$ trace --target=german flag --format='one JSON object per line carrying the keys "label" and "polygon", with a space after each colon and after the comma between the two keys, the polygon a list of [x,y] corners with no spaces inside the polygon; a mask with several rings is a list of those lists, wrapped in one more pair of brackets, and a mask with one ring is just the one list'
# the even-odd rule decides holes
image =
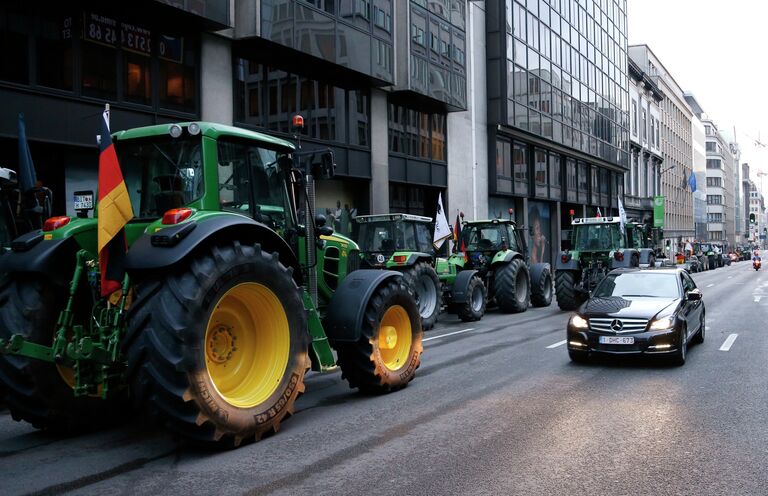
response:
{"label": "german flag", "polygon": [[124,227],[133,216],[133,212],[128,191],[121,172],[114,146],[111,139],[108,120],[110,115],[105,110],[101,124],[98,189],[98,252],[101,277],[101,296],[107,296],[120,289],[125,273],[124,263],[127,247]]}

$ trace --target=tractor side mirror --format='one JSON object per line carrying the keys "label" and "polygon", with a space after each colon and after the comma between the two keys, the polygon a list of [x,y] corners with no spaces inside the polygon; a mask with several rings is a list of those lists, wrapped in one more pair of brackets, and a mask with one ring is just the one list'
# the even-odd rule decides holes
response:
{"label": "tractor side mirror", "polygon": [[319,227],[317,231],[318,236],[331,236],[334,232],[333,228],[329,226],[322,226],[324,227]]}
{"label": "tractor side mirror", "polygon": [[315,227],[320,228],[326,225],[327,221],[326,216],[322,214],[316,214],[315,217]]}

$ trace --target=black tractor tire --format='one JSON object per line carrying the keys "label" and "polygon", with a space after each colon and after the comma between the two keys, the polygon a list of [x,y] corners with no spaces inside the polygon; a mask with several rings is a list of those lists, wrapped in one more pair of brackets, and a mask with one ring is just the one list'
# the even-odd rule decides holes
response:
{"label": "black tractor tire", "polygon": [[[362,393],[375,394],[387,393],[403,388],[414,378],[416,370],[420,365],[423,348],[423,336],[417,304],[402,280],[390,279],[374,290],[366,305],[360,339],[352,343],[339,343],[336,347],[339,365],[342,371],[342,377],[348,381],[350,388],[358,388]],[[389,350],[382,345],[382,339],[387,342],[388,338],[385,334],[390,328],[397,334],[397,339]]]}
{"label": "black tractor tire", "polygon": [[481,320],[486,310],[487,298],[487,290],[481,278],[476,276],[470,278],[466,291],[467,297],[467,301],[459,304],[453,304],[456,313],[463,322],[472,322]]}
{"label": "black tractor tire", "polygon": [[403,272],[403,276],[406,284],[413,291],[419,310],[423,330],[428,330],[433,328],[438,318],[442,304],[442,298],[441,285],[437,274],[434,268],[426,262],[422,261],[415,264],[411,267]]}
{"label": "black tractor tire", "polygon": [[125,353],[128,359],[127,376],[138,406],[146,411],[162,425],[195,445],[230,448],[276,432],[284,418],[293,413],[295,400],[304,390],[304,376],[309,366],[308,349],[310,342],[301,291],[294,282],[291,270],[279,262],[277,253],[263,252],[260,245],[242,245],[237,241],[201,251],[170,272],[137,282],[136,299],[129,317],[129,331],[125,341]]}
{"label": "black tractor tire", "polygon": [[576,310],[584,301],[580,293],[575,289],[576,283],[576,277],[574,271],[558,270],[555,275],[556,291],[556,297],[558,305],[561,310],[570,311]]}
{"label": "black tractor tire", "polygon": [[[52,363],[14,355],[0,353],[0,377],[5,393],[4,401],[14,420],[28,422],[36,428],[59,434],[72,434],[100,428],[122,421],[126,407],[126,396],[116,392],[115,396],[105,400],[98,397],[85,396],[75,397],[72,386],[67,383],[56,365]],[[67,302],[67,289],[53,284],[42,275],[32,274],[5,275],[0,285],[0,337],[7,339],[14,334],[19,334],[32,342],[48,346],[52,344],[59,314]],[[76,299],[75,324],[87,324],[90,307],[90,298],[86,293],[84,299]]]}
{"label": "black tractor tire", "polygon": [[531,304],[535,307],[546,307],[551,305],[553,296],[553,285],[552,276],[549,264],[541,264],[545,266],[536,269],[532,268],[531,273],[532,290],[531,293]]}
{"label": "black tractor tire", "polygon": [[525,312],[530,304],[531,294],[530,274],[527,266],[522,258],[517,258],[496,268],[494,276],[494,297],[501,311],[507,313],[516,313]]}

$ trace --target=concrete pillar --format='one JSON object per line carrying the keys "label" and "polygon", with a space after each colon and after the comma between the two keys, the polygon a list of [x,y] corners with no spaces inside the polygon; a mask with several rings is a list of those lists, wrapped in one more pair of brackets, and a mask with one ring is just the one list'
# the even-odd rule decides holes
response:
{"label": "concrete pillar", "polygon": [[561,252],[562,240],[562,205],[559,201],[555,203],[554,211],[551,211],[551,225],[552,231],[550,234],[550,239],[552,240],[551,247],[552,258],[551,262],[553,267]]}
{"label": "concrete pillar", "polygon": [[383,91],[376,89],[371,89],[371,188],[371,214],[389,213],[389,189],[388,144],[387,101],[387,94]]}
{"label": "concrete pillar", "polygon": [[233,124],[233,109],[234,105],[233,90],[233,76],[231,43],[229,39],[205,33],[201,35],[201,120],[215,122],[229,125]]}

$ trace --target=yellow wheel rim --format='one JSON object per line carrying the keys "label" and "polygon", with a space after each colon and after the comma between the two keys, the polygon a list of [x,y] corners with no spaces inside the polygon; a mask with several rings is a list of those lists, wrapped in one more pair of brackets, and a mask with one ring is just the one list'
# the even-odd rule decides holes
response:
{"label": "yellow wheel rim", "polygon": [[268,287],[255,283],[241,283],[227,291],[216,304],[208,322],[205,337],[205,359],[207,372],[216,390],[224,400],[235,407],[250,408],[265,402],[276,390],[285,374],[290,350],[290,334],[287,316],[279,299]]}
{"label": "yellow wheel rim", "polygon": [[401,305],[394,305],[386,310],[381,321],[377,338],[378,340],[378,348],[385,366],[389,370],[394,371],[398,370],[404,366],[408,360],[412,343],[412,330],[410,318],[406,310]]}
{"label": "yellow wheel rim", "polygon": [[75,374],[73,369],[69,367],[61,366],[63,365],[56,364],[57,371],[62,379],[70,388],[75,389]]}

